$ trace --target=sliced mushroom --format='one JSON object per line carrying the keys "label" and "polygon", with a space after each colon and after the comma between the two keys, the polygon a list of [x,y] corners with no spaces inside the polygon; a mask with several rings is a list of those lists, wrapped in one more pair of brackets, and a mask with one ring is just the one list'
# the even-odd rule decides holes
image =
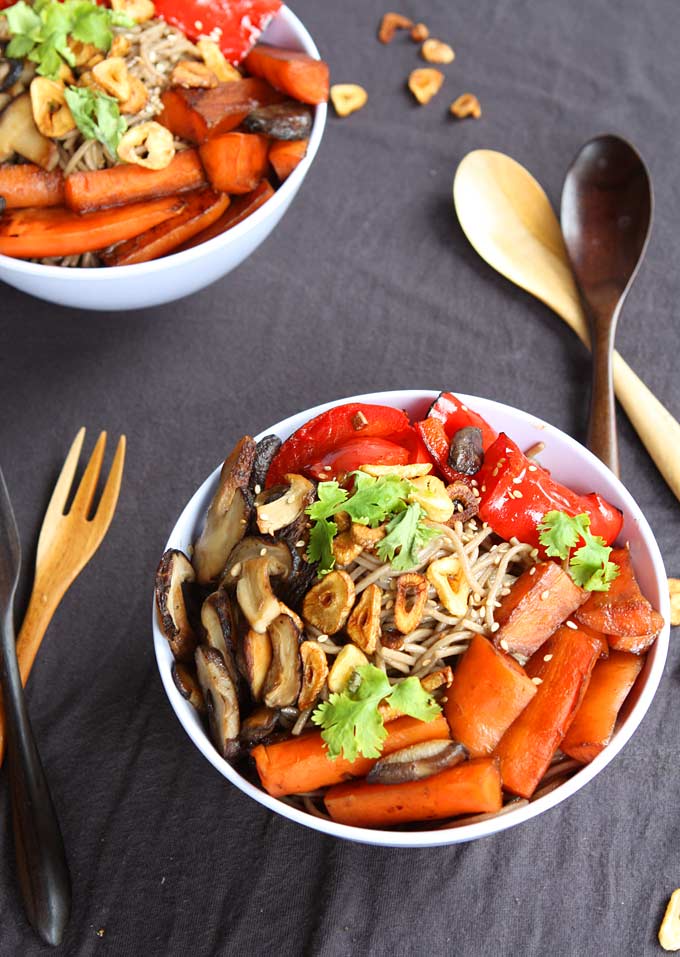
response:
{"label": "sliced mushroom", "polygon": [[188,615],[184,586],[195,581],[195,572],[185,553],[175,549],[169,549],[164,553],[159,564],[155,580],[155,596],[162,629],[169,643],[175,659],[182,661],[192,661],[197,641],[197,637]]}
{"label": "sliced mushroom", "polygon": [[279,577],[288,578],[293,570],[294,560],[290,548],[286,542],[263,536],[248,536],[238,543],[230,555],[228,559],[222,581],[224,587],[235,587],[241,574],[245,562],[257,558],[266,557],[268,562],[268,569],[270,577]]}
{"label": "sliced mushroom", "polygon": [[211,735],[214,744],[221,756],[227,760],[233,759],[238,753],[239,749],[238,739],[240,728],[240,717],[236,690],[221,655],[216,649],[206,646],[199,646],[196,650],[195,657],[198,681],[203,692],[206,704]]}
{"label": "sliced mushroom", "polygon": [[448,463],[452,469],[466,475],[473,475],[477,473],[483,464],[484,456],[482,441],[482,432],[480,428],[472,426],[467,426],[458,430],[453,436],[449,450]]}
{"label": "sliced mushroom", "polygon": [[201,611],[201,622],[205,631],[205,637],[207,644],[220,652],[234,684],[238,690],[239,676],[235,658],[237,643],[235,616],[231,600],[228,594],[222,589],[218,589],[204,601]]}
{"label": "sliced mushroom", "polygon": [[309,590],[305,596],[302,607],[302,615],[305,620],[325,634],[332,635],[338,632],[344,625],[349,615],[355,600],[355,593],[354,582],[348,574],[340,569],[331,572]]}
{"label": "sliced mushroom", "polygon": [[269,559],[266,556],[248,560],[243,563],[241,575],[238,582],[236,592],[237,600],[242,611],[253,630],[260,633],[265,632],[271,623],[280,613],[279,601],[272,591],[269,575]]}
{"label": "sliced mushroom", "polygon": [[382,595],[380,588],[374,583],[365,588],[347,620],[346,631],[352,641],[368,655],[373,654],[376,649],[380,632],[381,601]]}
{"label": "sliced mushroom", "polygon": [[428,586],[427,579],[418,573],[413,572],[400,575],[397,582],[397,589],[394,608],[394,620],[395,626],[402,634],[406,635],[415,630],[422,619],[428,595]]}
{"label": "sliced mushroom", "polygon": [[251,629],[246,634],[242,640],[239,651],[239,660],[242,672],[248,682],[253,700],[258,701],[262,700],[262,689],[272,661],[272,644],[269,634],[257,632]]}
{"label": "sliced mushroom", "polygon": [[205,526],[195,546],[194,564],[198,581],[205,584],[216,580],[222,572],[229,556],[238,542],[245,536],[250,515],[249,497],[247,491],[255,454],[255,441],[248,436],[244,436],[225,461],[221,471],[218,489],[208,509]]}
{"label": "sliced mushroom", "polygon": [[174,683],[182,697],[190,702],[193,706],[201,715],[206,714],[206,706],[204,697],[195,674],[187,665],[177,662],[173,662],[172,669],[172,675]]}
{"label": "sliced mushroom", "polygon": [[317,576],[317,563],[308,564],[301,550],[293,545],[290,550],[294,560],[294,568],[292,574],[283,584],[278,586],[278,592],[283,602],[292,607],[300,607],[304,597],[312,586]]}
{"label": "sliced mushroom", "polygon": [[254,461],[251,476],[250,488],[254,495],[258,495],[264,489],[267,474],[272,461],[281,446],[281,439],[277,436],[273,434],[264,437],[257,443]]}
{"label": "sliced mushroom", "polygon": [[301,673],[301,659],[299,650],[300,632],[292,618],[284,613],[273,620],[268,629],[272,647],[272,661],[262,689],[264,703],[269,707],[278,708],[293,705],[297,700],[300,691]]}
{"label": "sliced mushroom", "polygon": [[308,139],[311,130],[312,116],[310,108],[298,102],[289,100],[282,103],[274,104],[258,107],[249,114],[243,122],[243,127],[250,132],[263,134],[279,140],[293,140]]}
{"label": "sliced mushroom", "polygon": [[34,120],[30,94],[26,92],[14,98],[0,114],[0,163],[8,160],[17,154],[49,171],[57,165],[59,158],[58,148],[55,143],[40,133]]}
{"label": "sliced mushroom", "polygon": [[255,499],[258,529],[264,534],[272,534],[289,526],[301,515],[313,499],[315,488],[313,484],[302,475],[294,474],[287,474],[285,478],[288,484],[277,498],[272,498],[272,489],[261,492]]}
{"label": "sliced mushroom", "polygon": [[457,481],[447,486],[446,490],[449,497],[453,501],[454,509],[452,515],[447,524],[451,526],[457,521],[465,522],[477,515],[479,507],[479,498],[475,494],[472,488],[462,481]]}
{"label": "sliced mushroom", "polygon": [[10,89],[13,85],[19,81],[23,71],[23,61],[19,59],[13,59],[2,56],[0,59],[0,92],[4,92]]}
{"label": "sliced mushroom", "polygon": [[444,740],[433,740],[419,743],[392,753],[381,759],[375,764],[367,776],[367,782],[383,784],[402,784],[431,776],[462,762],[467,758],[467,749],[461,744]]}
{"label": "sliced mushroom", "polygon": [[242,742],[246,747],[251,747],[266,740],[276,727],[278,716],[278,712],[274,709],[263,706],[258,708],[253,712],[242,722],[240,736]]}
{"label": "sliced mushroom", "polygon": [[319,696],[327,679],[329,671],[326,654],[316,642],[306,641],[300,645],[300,654],[302,661],[302,686],[298,700],[298,709],[302,711],[312,708]]}

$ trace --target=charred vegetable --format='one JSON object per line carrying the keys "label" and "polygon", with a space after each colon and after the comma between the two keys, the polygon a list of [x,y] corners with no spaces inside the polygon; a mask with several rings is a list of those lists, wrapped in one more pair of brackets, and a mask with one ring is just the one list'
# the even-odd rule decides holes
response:
{"label": "charred vegetable", "polygon": [[264,437],[257,443],[251,476],[250,488],[254,495],[258,495],[265,486],[266,476],[272,461],[281,446],[281,439],[277,436],[272,434]]}
{"label": "charred vegetable", "polygon": [[240,608],[254,631],[261,633],[266,631],[271,623],[278,615],[280,611],[280,603],[272,591],[269,576],[269,561],[266,556],[248,560],[243,563],[242,573],[239,579],[237,587],[237,598]]}
{"label": "charred vegetable", "polygon": [[216,649],[204,646],[198,646],[195,657],[198,680],[205,698],[211,735],[215,746],[223,758],[228,760],[234,758],[239,750],[238,739],[240,728],[239,709],[236,690],[221,655]]}
{"label": "charred vegetable", "polygon": [[285,479],[288,484],[284,486],[278,486],[260,493],[255,500],[258,530],[265,534],[272,534],[293,524],[311,502],[314,495],[314,485],[300,474],[286,474]]}
{"label": "charred vegetable", "polygon": [[174,683],[182,697],[190,702],[195,709],[202,715],[206,713],[206,705],[202,692],[195,674],[187,665],[178,662],[174,662],[172,668],[172,675]]}
{"label": "charred vegetable", "polygon": [[2,56],[0,59],[0,93],[9,90],[14,84],[18,82],[23,71],[23,61]]}
{"label": "charred vegetable", "polygon": [[262,701],[262,691],[272,659],[272,644],[268,632],[256,632],[251,628],[243,638],[239,648],[239,663],[240,669],[248,683],[253,700]]}
{"label": "charred vegetable", "polygon": [[458,743],[439,740],[422,742],[392,753],[378,760],[367,776],[367,781],[372,783],[391,784],[400,784],[425,778],[458,764],[467,758],[467,752],[464,746]]}
{"label": "charred vegetable", "polygon": [[235,657],[235,652],[237,641],[235,618],[234,610],[229,596],[222,588],[210,595],[204,602],[201,611],[201,622],[205,631],[205,637],[207,644],[220,652],[234,684],[238,688],[238,674]]}
{"label": "charred vegetable", "polygon": [[243,722],[241,728],[240,737],[242,742],[245,746],[250,747],[261,743],[267,739],[276,727],[278,716],[278,712],[274,709],[263,706],[253,711]]}
{"label": "charred vegetable", "polygon": [[465,426],[455,433],[451,442],[448,459],[449,466],[455,471],[465,475],[473,475],[477,473],[483,463],[484,454],[481,429],[474,426]]}
{"label": "charred vegetable", "polygon": [[224,572],[223,583],[225,587],[235,587],[243,569],[245,562],[258,558],[266,557],[268,564],[268,572],[271,577],[281,577],[287,580],[293,569],[293,558],[290,548],[285,542],[268,537],[260,536],[248,536],[238,543],[230,555]]}
{"label": "charred vegetable", "polygon": [[170,645],[174,657],[179,661],[192,661],[197,639],[188,615],[185,594],[185,586],[195,581],[194,569],[186,556],[180,550],[170,549],[163,555],[157,571],[155,582],[155,597],[163,631]]}
{"label": "charred vegetable", "polygon": [[282,103],[259,107],[249,114],[243,122],[243,126],[250,132],[261,133],[278,140],[296,140],[308,138],[312,125],[312,114],[310,109],[294,101],[286,101]]}
{"label": "charred vegetable", "polygon": [[268,707],[279,708],[295,704],[300,691],[301,671],[301,660],[299,651],[300,631],[290,615],[283,613],[273,620],[268,629],[272,647],[272,659],[263,688],[263,700]]}

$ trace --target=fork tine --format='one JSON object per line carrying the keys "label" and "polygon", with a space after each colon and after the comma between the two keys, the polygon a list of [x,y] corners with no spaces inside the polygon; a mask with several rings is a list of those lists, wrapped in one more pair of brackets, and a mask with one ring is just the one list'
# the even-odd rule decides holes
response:
{"label": "fork tine", "polygon": [[106,444],[107,433],[103,430],[99,436],[81,480],[70,510],[71,514],[87,517],[93,502],[104,456]]}
{"label": "fork tine", "polygon": [[86,431],[85,427],[81,427],[73,441],[55,486],[43,519],[37,549],[37,560],[48,546],[56,525],[63,514],[65,505],[71,488],[82,448]]}
{"label": "fork tine", "polygon": [[107,530],[113,517],[117,503],[121,484],[124,466],[126,449],[126,436],[122,435],[119,439],[111,469],[95,514],[93,521],[99,525],[102,538]]}

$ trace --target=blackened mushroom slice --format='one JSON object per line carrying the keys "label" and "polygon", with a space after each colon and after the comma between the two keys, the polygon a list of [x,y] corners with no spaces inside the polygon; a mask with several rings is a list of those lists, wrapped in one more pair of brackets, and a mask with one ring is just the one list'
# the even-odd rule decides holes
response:
{"label": "blackened mushroom slice", "polygon": [[272,660],[272,643],[267,632],[261,633],[250,629],[244,636],[239,647],[239,662],[241,670],[249,686],[253,700],[257,702],[262,700],[262,691]]}
{"label": "blackened mushroom slice", "polygon": [[240,717],[236,690],[221,655],[216,649],[204,645],[197,647],[195,655],[197,677],[205,699],[211,736],[215,747],[223,758],[231,760],[238,754],[239,748],[238,740],[240,729]]}
{"label": "blackened mushroom slice", "polygon": [[217,580],[223,571],[229,556],[236,544],[245,536],[251,511],[248,489],[255,453],[255,442],[250,436],[244,436],[225,461],[221,471],[218,488],[208,510],[205,526],[195,546],[194,564],[198,581],[204,585]]}
{"label": "blackened mushroom slice", "polygon": [[296,140],[307,139],[310,135],[312,123],[312,113],[309,107],[295,101],[284,101],[283,103],[267,105],[257,108],[250,113],[243,122],[243,127],[250,132],[264,134],[278,140]]}
{"label": "blackened mushroom slice", "polygon": [[257,443],[251,478],[250,487],[254,495],[258,495],[264,489],[267,474],[272,461],[280,448],[282,443],[280,438],[273,434],[264,437]]}
{"label": "blackened mushroom slice", "polygon": [[445,523],[452,527],[457,521],[465,522],[477,515],[479,508],[479,498],[475,494],[472,488],[462,481],[457,481],[447,486],[446,490],[449,497],[454,502],[454,510],[451,518]]}
{"label": "blackened mushroom slice", "polygon": [[168,641],[175,659],[179,661],[191,661],[197,642],[197,637],[189,619],[185,594],[185,587],[195,581],[195,572],[185,553],[175,549],[169,549],[164,553],[159,564],[155,580],[155,597],[162,630]]}
{"label": "blackened mushroom slice", "polygon": [[472,426],[467,426],[458,430],[454,435],[449,449],[448,464],[453,470],[466,475],[473,475],[477,473],[483,464],[484,456],[482,441],[482,432],[480,428]]}
{"label": "blackened mushroom slice", "polygon": [[268,707],[279,708],[295,704],[299,695],[301,682],[301,658],[299,650],[300,632],[295,622],[289,615],[284,613],[272,621],[268,629],[272,647],[272,660],[263,687],[263,700]]}
{"label": "blackened mushroom slice", "polygon": [[392,753],[381,759],[375,764],[367,776],[367,780],[372,783],[389,784],[400,784],[428,777],[464,761],[469,754],[463,745],[455,742],[439,740],[432,740],[419,743]]}
{"label": "blackened mushroom slice", "polygon": [[228,558],[222,582],[224,587],[235,587],[241,574],[245,562],[257,558],[266,557],[268,561],[269,573],[270,577],[281,577],[285,579],[289,577],[293,569],[294,560],[291,549],[285,541],[278,541],[268,536],[248,536],[238,543]]}
{"label": "blackened mushroom slice", "polygon": [[172,671],[173,681],[181,696],[186,700],[202,715],[206,714],[206,707],[205,700],[196,676],[191,668],[185,664],[178,662],[173,662]]}
{"label": "blackened mushroom slice", "polygon": [[205,632],[206,643],[220,652],[234,684],[238,689],[239,679],[239,674],[236,666],[235,653],[237,641],[234,610],[229,596],[223,589],[219,589],[204,600],[201,611],[201,622]]}
{"label": "blackened mushroom slice", "polygon": [[280,613],[280,604],[271,587],[269,576],[269,559],[265,556],[244,561],[237,586],[237,601],[252,630],[262,633],[266,631],[271,623]]}
{"label": "blackened mushroom slice", "polygon": [[281,495],[272,500],[271,495],[271,489],[261,493],[256,497],[255,502],[258,528],[261,533],[273,535],[277,531],[284,529],[293,524],[311,502],[315,491],[315,486],[303,476],[298,474],[287,474],[285,478],[288,486],[284,488]]}
{"label": "blackened mushroom slice", "polygon": [[278,712],[274,709],[262,706],[255,709],[242,723],[240,736],[243,744],[247,747],[251,747],[267,739],[274,730],[276,726],[278,718]]}

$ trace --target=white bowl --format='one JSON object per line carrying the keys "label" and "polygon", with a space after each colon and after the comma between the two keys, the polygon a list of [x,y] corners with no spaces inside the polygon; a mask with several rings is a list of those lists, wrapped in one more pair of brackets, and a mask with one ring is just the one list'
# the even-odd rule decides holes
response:
{"label": "white bowl", "polygon": [[[250,783],[217,753],[192,706],[180,696],[171,676],[172,654],[153,611],[153,633],[156,657],[164,687],[177,717],[194,744],[220,773],[250,797],[284,817],[330,835],[362,843],[400,847],[425,847],[465,842],[493,834],[522,823],[561,803],[595,777],[618,753],[638,727],[650,705],[661,678],[668,649],[670,609],[666,575],[660,551],[647,522],[633,498],[623,485],[595,456],[569,436],[534,416],[488,399],[460,395],[469,406],[482,414],[497,431],[504,431],[524,449],[542,440],[546,446],[540,460],[558,480],[579,492],[597,491],[625,513],[620,542],[628,541],[640,587],[667,623],[647,655],[643,670],[626,703],[622,721],[611,743],[592,761],[555,790],[533,802],[483,822],[443,829],[425,823],[420,830],[383,830],[354,827],[321,819],[287,805]],[[384,392],[352,397],[321,405],[288,418],[266,430],[258,438],[273,432],[284,439],[319,412],[345,402],[364,402],[388,405],[403,409],[414,419],[422,418],[438,392],[413,390]],[[208,505],[217,486],[219,466],[191,498],[169,537],[166,547],[187,550],[200,532]]]}
{"label": "white bowl", "polygon": [[[326,103],[317,106],[306,156],[270,199],[245,220],[221,235],[191,249],[149,263],[109,268],[66,268],[29,262],[0,255],[0,279],[22,291],[57,304],[98,311],[119,311],[162,305],[201,290],[238,266],[266,239],[285,213],[305,178],[320,144],[327,116]],[[277,46],[301,50],[319,59],[317,47],[301,21],[284,6],[262,35],[262,41]]]}

